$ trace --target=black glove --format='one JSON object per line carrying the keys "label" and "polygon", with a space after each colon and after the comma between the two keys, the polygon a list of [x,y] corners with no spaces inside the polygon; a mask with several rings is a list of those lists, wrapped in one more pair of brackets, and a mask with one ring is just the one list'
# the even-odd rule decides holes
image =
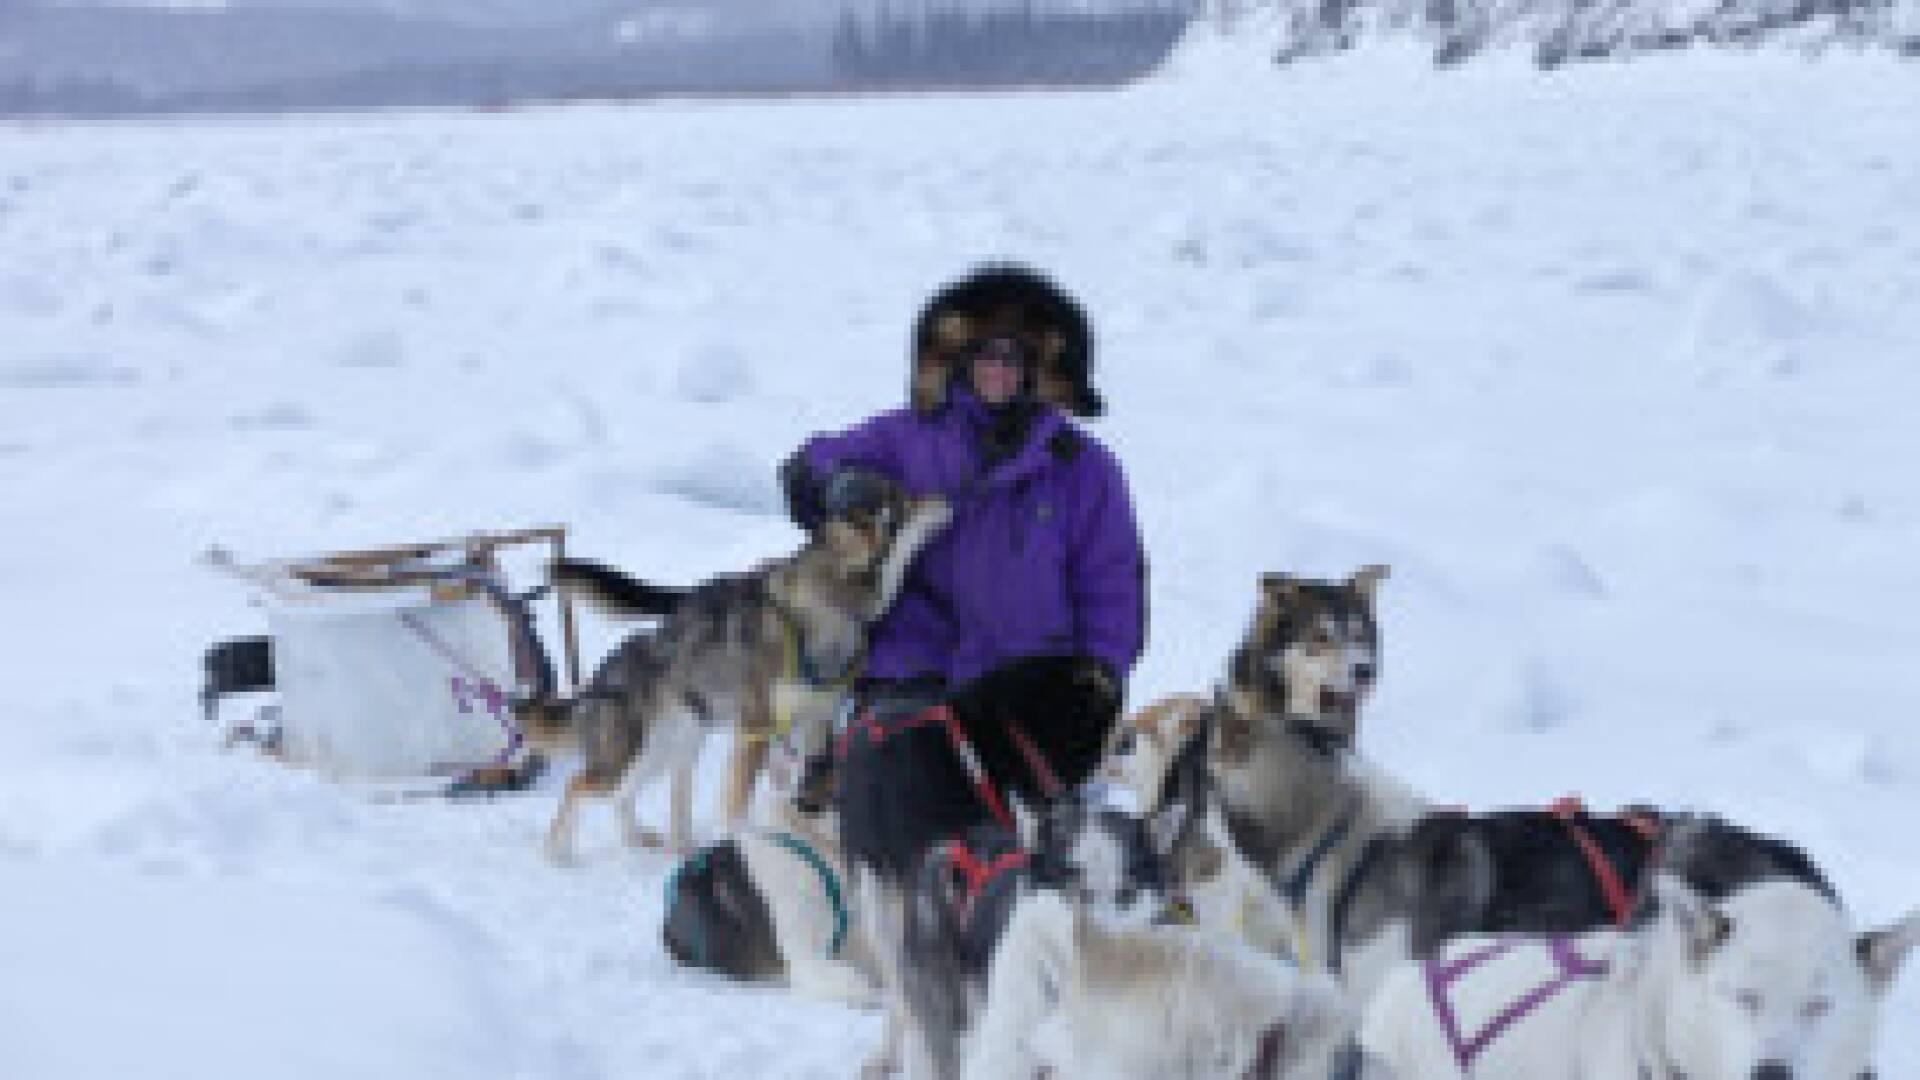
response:
{"label": "black glove", "polygon": [[1124,686],[1107,662],[1087,654],[1030,656],[1010,661],[975,680],[967,689],[978,696],[1017,702],[1047,702],[1046,708],[1057,709],[1070,700],[1091,713],[1117,710],[1123,697]]}
{"label": "black glove", "polygon": [[1125,686],[1106,661],[1083,654],[1074,656],[1071,672],[1071,679],[1076,689],[1083,693],[1092,711],[1099,713],[1117,713],[1122,705]]}
{"label": "black glove", "polygon": [[834,469],[827,477],[821,489],[821,510],[826,517],[844,516],[859,511],[878,511],[896,499],[897,486],[884,474],[871,469],[854,466],[843,466]]}
{"label": "black glove", "polygon": [[810,533],[825,519],[864,509],[878,509],[894,497],[896,486],[887,476],[874,470],[856,466],[840,466],[822,475],[808,465],[803,452],[796,452],[785,461],[779,470],[779,477],[789,515],[796,525]]}

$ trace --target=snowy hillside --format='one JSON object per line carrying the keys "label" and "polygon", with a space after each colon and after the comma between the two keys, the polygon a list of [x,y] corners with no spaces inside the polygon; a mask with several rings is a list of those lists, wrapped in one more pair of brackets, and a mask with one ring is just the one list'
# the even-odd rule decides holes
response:
{"label": "snowy hillside", "polygon": [[1750,50],[1761,45],[1817,55],[1834,50],[1886,49],[1909,57],[1920,56],[1920,4],[1914,0],[1203,0],[1197,38],[1236,41],[1257,51],[1266,63],[1285,63],[1388,41],[1417,45],[1439,65],[1453,65],[1493,52],[1519,50],[1540,67],[1686,49]]}
{"label": "snowy hillside", "polygon": [[[900,400],[907,320],[929,290],[985,255],[1029,258],[1080,290],[1102,333],[1098,375],[1114,413],[1096,429],[1127,461],[1154,561],[1152,642],[1132,697],[1206,686],[1244,623],[1260,570],[1334,573],[1386,561],[1384,683],[1362,738],[1382,763],[1440,798],[1481,805],[1539,802],[1573,790],[1602,806],[1636,798],[1723,811],[1809,846],[1866,922],[1920,905],[1920,605],[1920,438],[1912,421],[1920,394],[1920,81],[1892,58],[1691,57],[1542,76],[1516,63],[1434,75],[1423,59],[1361,55],[1265,77],[1171,82],[1115,93],[0,128],[0,582],[7,705],[0,719],[0,1077],[437,1080],[847,1076],[877,1030],[874,1018],[675,972],[657,943],[663,856],[620,852],[611,819],[587,817],[581,870],[554,870],[537,853],[554,792],[487,805],[385,804],[217,747],[192,701],[204,644],[259,625],[236,588],[191,564],[214,541],[248,555],[289,554],[557,520],[575,527],[575,549],[672,581],[738,567],[791,546],[771,469],[799,439]],[[1920,1076],[1920,978],[1909,972],[1886,1019],[1885,1077]]]}

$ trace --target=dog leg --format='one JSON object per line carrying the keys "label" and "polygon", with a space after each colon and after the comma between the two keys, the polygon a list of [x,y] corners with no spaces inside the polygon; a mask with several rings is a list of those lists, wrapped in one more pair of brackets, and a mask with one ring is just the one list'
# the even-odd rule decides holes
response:
{"label": "dog leg", "polygon": [[757,776],[765,764],[769,751],[768,736],[763,733],[756,733],[757,729],[748,722],[751,718],[745,715],[731,755],[729,777],[721,816],[729,832],[738,831],[746,821],[754,793]]}
{"label": "dog leg", "polygon": [[857,870],[860,899],[860,925],[879,980],[885,1019],[882,1045],[861,1067],[861,1080],[883,1080],[896,1074],[903,1061],[902,1051],[908,1016],[899,969],[899,952],[901,916],[899,896],[873,870],[862,868]]}
{"label": "dog leg", "polygon": [[691,806],[695,776],[696,755],[693,759],[682,759],[674,768],[671,780],[669,831],[669,847],[675,854],[688,855],[693,848]]}
{"label": "dog leg", "polygon": [[585,773],[576,775],[570,779],[548,833],[545,847],[547,856],[554,864],[564,866],[573,864],[575,857],[575,838],[577,834],[577,816],[580,803],[584,798],[603,794],[602,785],[597,784]]}
{"label": "dog leg", "polygon": [[1049,1013],[1056,1008],[1058,995],[1066,988],[1066,953],[1073,939],[1072,914],[1056,894],[1036,894],[1021,900],[990,965],[983,1009],[967,1044],[961,1080],[997,1080],[1034,1075],[1040,1063],[1033,1060],[1032,1036]]}
{"label": "dog leg", "polygon": [[635,796],[654,780],[666,775],[669,783],[669,830],[663,846],[684,855],[691,851],[691,824],[690,801],[704,727],[698,714],[684,707],[664,712],[649,732],[646,742],[624,780],[620,797],[625,812],[623,836],[628,847],[662,847],[664,842],[657,832],[643,828],[638,821]]}
{"label": "dog leg", "polygon": [[[866,1008],[876,1005],[875,988],[864,975],[861,927],[852,915],[857,897],[841,893],[836,901],[810,861],[763,832],[751,831],[737,835],[737,844],[767,900],[777,945],[785,964],[789,988],[803,996]],[[801,822],[789,829],[805,843],[811,838],[806,823]],[[815,852],[825,859],[831,847],[812,837]],[[843,928],[839,920],[845,914],[849,921]]]}
{"label": "dog leg", "polygon": [[623,843],[628,849],[662,847],[662,840],[659,833],[642,825],[638,818],[637,796],[647,783],[662,771],[661,752],[657,746],[648,746],[627,769],[614,796],[619,811]]}
{"label": "dog leg", "polygon": [[634,793],[623,792],[620,797],[622,837],[623,846],[632,849],[645,848],[658,849],[666,847],[666,841],[659,831],[640,824]]}

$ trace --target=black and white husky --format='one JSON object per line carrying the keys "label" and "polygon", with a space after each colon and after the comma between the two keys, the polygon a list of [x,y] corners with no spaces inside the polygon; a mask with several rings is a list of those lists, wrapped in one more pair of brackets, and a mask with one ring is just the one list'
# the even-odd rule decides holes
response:
{"label": "black and white husky", "polygon": [[898,1051],[894,1062],[875,1062],[873,1070],[898,1062],[912,1080],[955,1080],[960,1076],[972,1029],[981,1015],[989,973],[1010,924],[1022,907],[1045,893],[1062,897],[1104,924],[1146,926],[1173,911],[1171,886],[1156,836],[1175,832],[1171,822],[1152,822],[1070,796],[1053,802],[1036,816],[1014,801],[1015,831],[990,821],[928,851],[905,881],[898,896],[898,935],[876,934],[876,940],[896,942],[893,973],[898,994],[886,1058]]}
{"label": "black and white husky", "polygon": [[[1236,937],[1277,956],[1293,957],[1295,945],[1291,913],[1261,873],[1241,855],[1229,837],[1218,805],[1207,805],[1197,817],[1196,828],[1171,851],[1171,867],[1196,925]],[[1201,695],[1182,694],[1165,697],[1123,719],[1111,736],[1097,777],[1115,802],[1140,808],[1152,807],[1166,786],[1177,756],[1202,732],[1213,703]]]}
{"label": "black and white husky", "polygon": [[875,971],[865,937],[858,930],[852,883],[838,844],[836,815],[829,809],[810,814],[788,806],[782,826],[747,829],[693,855],[669,878],[662,934],[667,951],[678,963],[748,982],[781,982],[805,997],[864,1006],[876,1003]]}
{"label": "black and white husky", "polygon": [[1883,930],[1856,935],[1831,898],[1795,879],[1772,879],[1744,885],[1715,903],[1662,872],[1654,878],[1659,910],[1650,924],[1636,931],[1599,931],[1578,935],[1457,939],[1434,956],[1395,967],[1367,1007],[1361,1042],[1407,1077],[1488,1080],[1870,1080],[1877,1013],[1905,957],[1920,938],[1920,911]]}
{"label": "black and white husky", "polygon": [[1263,875],[1293,912],[1300,960],[1333,971],[1362,1000],[1388,969],[1461,935],[1514,932],[1579,932],[1603,927],[1622,918],[1619,895],[1637,895],[1655,849],[1688,884],[1715,901],[1746,885],[1769,879],[1791,880],[1828,897],[1834,892],[1811,861],[1794,846],[1721,820],[1644,810],[1624,819],[1526,810],[1477,815],[1441,810],[1371,766],[1351,749],[1339,718],[1329,728],[1318,715],[1262,712],[1244,694],[1220,694],[1201,734],[1192,739],[1171,768],[1160,806],[1184,802],[1186,821],[1198,820],[1205,807],[1219,808],[1237,851]]}

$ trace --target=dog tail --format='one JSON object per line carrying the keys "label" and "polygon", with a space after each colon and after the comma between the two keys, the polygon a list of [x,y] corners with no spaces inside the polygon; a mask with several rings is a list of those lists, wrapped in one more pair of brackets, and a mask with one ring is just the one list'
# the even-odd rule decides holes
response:
{"label": "dog tail", "polygon": [[688,589],[657,585],[638,579],[605,564],[589,560],[559,559],[549,565],[549,577],[555,589],[612,617],[658,618],[670,615],[679,608],[690,593]]}

